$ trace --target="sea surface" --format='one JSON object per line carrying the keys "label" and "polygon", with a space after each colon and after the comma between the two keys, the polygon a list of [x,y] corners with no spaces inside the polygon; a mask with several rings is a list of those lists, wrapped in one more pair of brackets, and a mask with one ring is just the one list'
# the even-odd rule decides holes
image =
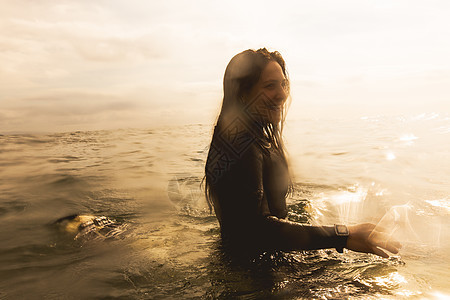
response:
{"label": "sea surface", "polygon": [[[290,220],[315,224],[324,224],[373,222],[404,244],[401,252],[387,259],[349,251],[342,254],[332,250],[263,253],[250,260],[236,260],[223,251],[217,221],[207,208],[201,187],[203,170],[213,126],[201,124],[147,129],[126,129],[102,131],[83,131],[43,134],[23,134],[1,133],[0,138],[0,299],[300,299],[443,299],[450,296],[450,115],[441,113],[426,113],[418,115],[374,116],[341,119],[312,119],[290,120],[286,123],[285,136],[296,191],[288,198]],[[112,239],[82,239],[59,230],[52,222],[70,214],[85,214],[107,217],[122,225],[123,233]]]}

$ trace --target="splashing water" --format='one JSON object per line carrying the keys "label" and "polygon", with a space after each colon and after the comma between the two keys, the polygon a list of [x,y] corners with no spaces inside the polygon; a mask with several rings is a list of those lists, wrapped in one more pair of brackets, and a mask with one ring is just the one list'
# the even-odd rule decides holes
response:
{"label": "splashing water", "polygon": [[442,229],[442,225],[438,219],[432,216],[425,216],[417,214],[410,204],[392,206],[389,210],[378,223],[376,229],[388,233],[391,238],[401,242],[404,248],[401,251],[402,255],[426,255],[430,250],[439,248]]}

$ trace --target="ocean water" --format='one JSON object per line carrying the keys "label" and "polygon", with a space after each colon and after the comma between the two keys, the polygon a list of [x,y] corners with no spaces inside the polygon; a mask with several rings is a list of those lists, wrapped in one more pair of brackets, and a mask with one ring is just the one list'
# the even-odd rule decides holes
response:
{"label": "ocean water", "polygon": [[[290,220],[320,224],[373,222],[403,243],[402,252],[388,259],[349,251],[343,254],[331,250],[264,253],[250,260],[236,260],[222,250],[217,220],[207,209],[200,185],[213,125],[194,125],[147,129],[131,129],[40,134],[1,134],[0,142],[0,299],[81,299],[98,298],[139,299],[377,299],[438,299],[450,296],[450,245],[449,241],[450,189],[450,118],[448,114],[429,113],[418,115],[365,117],[349,119],[305,119],[288,121],[285,134],[296,191],[288,199]],[[123,225],[124,231],[118,238],[107,240],[82,240],[60,231],[52,224],[56,219],[73,214],[85,214],[108,217]]]}

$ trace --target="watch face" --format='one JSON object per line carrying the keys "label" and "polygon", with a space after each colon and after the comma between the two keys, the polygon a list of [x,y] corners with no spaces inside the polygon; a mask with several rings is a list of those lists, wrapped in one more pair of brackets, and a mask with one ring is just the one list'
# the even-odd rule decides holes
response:
{"label": "watch face", "polygon": [[342,236],[348,236],[349,234],[349,233],[348,229],[346,225],[335,225],[336,234]]}

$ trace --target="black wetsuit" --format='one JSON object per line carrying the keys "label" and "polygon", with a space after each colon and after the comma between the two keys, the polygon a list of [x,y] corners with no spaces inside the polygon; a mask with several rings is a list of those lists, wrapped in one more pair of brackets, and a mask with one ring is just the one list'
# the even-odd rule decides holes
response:
{"label": "black wetsuit", "polygon": [[248,133],[234,138],[232,142],[228,136],[219,136],[216,129],[208,158],[207,173],[210,184],[210,192],[213,198],[216,215],[220,223],[223,241],[235,248],[265,250],[301,250],[331,248],[343,249],[347,239],[336,235],[333,226],[313,226],[296,223],[285,220],[287,214],[286,199],[289,183],[288,169],[285,160],[276,149],[266,142],[262,142]]}

